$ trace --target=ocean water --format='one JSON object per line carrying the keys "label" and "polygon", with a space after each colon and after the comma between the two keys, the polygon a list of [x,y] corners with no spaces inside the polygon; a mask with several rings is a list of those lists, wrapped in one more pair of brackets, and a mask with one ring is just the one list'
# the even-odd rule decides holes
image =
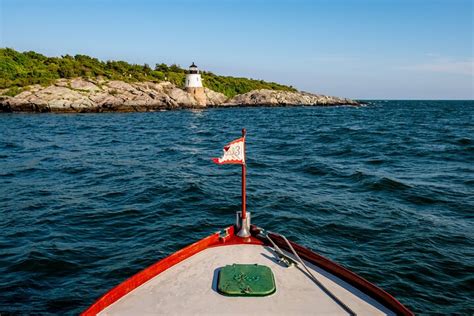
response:
{"label": "ocean water", "polygon": [[248,190],[248,208],[253,214],[253,223],[270,230],[284,233],[288,238],[314,250],[345,266],[384,289],[419,314],[474,314],[474,101],[375,101],[365,107],[307,107],[189,110],[147,113],[71,114],[0,114],[0,313],[52,314],[77,314],[121,281],[169,254],[234,222],[234,212],[240,208],[240,167],[231,165],[217,166],[209,159],[220,155],[224,144],[240,136],[241,127],[247,128]]}

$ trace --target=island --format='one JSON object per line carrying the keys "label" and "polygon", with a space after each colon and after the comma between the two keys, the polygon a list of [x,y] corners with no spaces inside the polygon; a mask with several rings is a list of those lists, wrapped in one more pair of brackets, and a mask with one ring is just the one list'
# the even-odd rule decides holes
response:
{"label": "island", "polygon": [[[153,70],[149,65],[135,65],[120,61],[102,61],[85,55],[49,57],[33,52],[18,52],[10,48],[0,49],[0,112],[138,112],[193,108],[262,106],[341,105],[361,105],[356,101],[348,99],[297,91],[294,87],[254,79],[219,76],[209,72],[198,72],[194,63],[188,71],[176,65],[156,64]],[[197,87],[189,83],[189,78],[199,73]]]}

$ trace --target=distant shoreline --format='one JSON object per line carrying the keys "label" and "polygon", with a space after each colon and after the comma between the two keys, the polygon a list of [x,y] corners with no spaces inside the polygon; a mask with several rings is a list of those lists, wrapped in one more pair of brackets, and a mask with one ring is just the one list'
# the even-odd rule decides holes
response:
{"label": "distant shoreline", "polygon": [[[199,70],[199,92],[189,87],[183,89],[189,72],[178,65],[155,64],[153,68],[147,64],[139,65],[121,61],[108,60],[104,61],[85,55],[50,57],[31,51],[19,52],[10,48],[0,48],[0,63],[4,65],[0,79],[0,112],[58,112],[62,113],[107,112],[140,112],[192,108],[243,106],[259,106],[263,104],[268,106],[301,105],[361,105],[353,100],[301,92],[291,86],[261,80],[218,75],[211,72]],[[197,67],[193,62],[193,71],[197,71]]]}
{"label": "distant shoreline", "polygon": [[206,99],[205,105],[200,104],[193,94],[189,93],[170,82],[140,82],[130,83],[117,80],[73,78],[74,79],[60,79],[48,86],[33,85],[27,87],[21,92],[14,96],[0,95],[0,112],[31,112],[35,113],[50,112],[64,113],[141,112],[180,109],[206,108],[245,107],[272,106],[323,106],[346,105],[357,106],[365,103],[349,99],[301,92],[263,89],[255,90],[229,98],[225,95],[207,88],[203,88]]}

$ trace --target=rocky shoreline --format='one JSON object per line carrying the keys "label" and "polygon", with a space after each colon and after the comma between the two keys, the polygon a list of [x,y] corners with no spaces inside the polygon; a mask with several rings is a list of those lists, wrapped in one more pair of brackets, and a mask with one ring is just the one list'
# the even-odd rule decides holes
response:
{"label": "rocky shoreline", "polygon": [[204,88],[204,92],[207,100],[204,106],[191,94],[169,82],[141,82],[129,83],[121,81],[111,81],[103,79],[91,79],[75,78],[75,79],[59,79],[52,85],[45,87],[38,85],[29,86],[22,92],[12,97],[0,94],[0,112],[47,112],[70,113],[101,112],[139,112],[191,108],[253,106],[284,106],[317,105],[323,106],[338,105],[361,105],[356,101],[348,99],[314,94],[303,92],[293,92],[277,90],[256,90],[230,98],[221,93]]}

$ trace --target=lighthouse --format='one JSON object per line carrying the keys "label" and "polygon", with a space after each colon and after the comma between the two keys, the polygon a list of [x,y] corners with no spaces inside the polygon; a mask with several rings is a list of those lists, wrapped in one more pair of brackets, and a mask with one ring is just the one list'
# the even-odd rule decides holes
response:
{"label": "lighthouse", "polygon": [[189,67],[189,69],[186,75],[186,81],[185,85],[186,89],[191,88],[202,88],[202,81],[200,72],[198,68],[195,64],[194,61]]}
{"label": "lighthouse", "polygon": [[185,81],[185,90],[189,93],[193,95],[197,102],[201,106],[206,106],[207,100],[202,83],[202,80],[200,72],[197,66],[196,66],[194,62],[189,66],[186,76]]}

